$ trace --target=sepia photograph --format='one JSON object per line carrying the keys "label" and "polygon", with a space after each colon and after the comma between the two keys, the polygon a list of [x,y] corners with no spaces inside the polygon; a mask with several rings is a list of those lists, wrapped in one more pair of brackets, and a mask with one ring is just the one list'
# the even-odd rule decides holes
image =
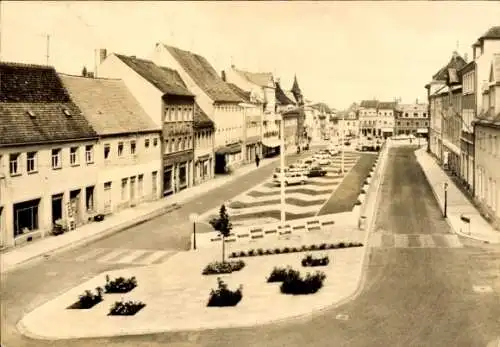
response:
{"label": "sepia photograph", "polygon": [[500,1],[24,1],[0,0],[0,347],[452,347],[500,347]]}

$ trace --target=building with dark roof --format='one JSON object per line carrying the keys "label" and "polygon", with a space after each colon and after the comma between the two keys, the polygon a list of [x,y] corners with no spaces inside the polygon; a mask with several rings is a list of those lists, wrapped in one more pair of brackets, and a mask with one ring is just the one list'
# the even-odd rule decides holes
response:
{"label": "building with dark roof", "polygon": [[[163,163],[163,168],[160,174],[162,178],[160,184],[163,197],[174,194],[193,185],[195,164],[198,160],[194,154],[195,123],[196,107],[195,96],[187,87],[177,70],[157,64],[150,60],[119,54],[106,55],[104,50],[104,58],[99,65],[98,72],[99,77],[117,78],[121,79],[146,113],[162,130],[160,144]],[[202,114],[198,113],[197,126],[207,123]],[[213,133],[209,126],[207,130],[209,134]],[[213,159],[208,157],[207,161]]]}
{"label": "building with dark roof", "polygon": [[79,107],[99,136],[99,140],[96,146],[95,164],[99,167],[98,176],[98,182],[95,193],[98,198],[95,203],[95,210],[104,215],[159,198],[161,193],[152,183],[158,179],[153,173],[162,171],[162,155],[160,141],[162,127],[155,124],[142,108],[128,89],[123,81],[118,79],[90,78],[60,74],[60,78],[75,104]]}
{"label": "building with dark roof", "polygon": [[153,52],[152,59],[156,64],[169,67],[176,70],[189,90],[196,95],[196,99],[199,106],[213,121],[216,129],[215,138],[216,172],[222,173],[239,166],[244,162],[244,153],[242,146],[245,125],[243,99],[234,92],[215,70],[205,57],[195,53],[161,43],[157,43]]}
{"label": "building with dark roof", "polygon": [[93,207],[93,190],[96,184],[98,168],[95,164],[95,145],[97,141],[97,133],[70,97],[53,67],[0,62],[0,226],[2,246],[13,246],[48,235],[58,220],[70,220],[72,228],[86,221]]}

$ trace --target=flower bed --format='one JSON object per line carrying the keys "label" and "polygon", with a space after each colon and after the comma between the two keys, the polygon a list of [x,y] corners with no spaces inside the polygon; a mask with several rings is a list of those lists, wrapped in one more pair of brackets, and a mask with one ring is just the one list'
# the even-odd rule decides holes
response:
{"label": "flower bed", "polygon": [[300,295],[313,294],[323,287],[323,282],[326,278],[326,275],[322,272],[317,272],[313,274],[307,273],[305,278],[301,277],[298,271],[292,275],[286,278],[283,282],[280,287],[281,293],[285,294]]}
{"label": "flower bed", "polygon": [[137,286],[137,281],[135,277],[136,276],[133,276],[127,279],[123,277],[118,277],[111,281],[109,275],[106,275],[106,279],[105,290],[106,293],[127,293],[129,292]]}
{"label": "flower bed", "polygon": [[241,301],[242,297],[242,288],[241,284],[240,287],[234,291],[229,290],[226,283],[224,283],[221,278],[217,278],[218,283],[218,287],[216,290],[212,289],[210,293],[209,302],[208,300],[207,306],[212,307],[220,307],[235,306]]}
{"label": "flower bed", "polygon": [[290,277],[296,277],[301,274],[298,271],[294,270],[290,267],[282,268],[276,267],[275,266],[273,270],[267,279],[268,284],[269,283],[276,282],[282,282],[286,279]]}
{"label": "flower bed", "polygon": [[308,254],[307,256],[302,259],[302,266],[309,267],[322,266],[326,266],[329,264],[329,260],[328,256],[326,256],[318,258],[314,258],[312,254]]}
{"label": "flower bed", "polygon": [[202,273],[203,275],[222,274],[226,274],[241,270],[245,265],[245,263],[241,260],[237,260],[239,261],[235,261],[219,262],[220,261],[213,262],[209,264],[203,269]]}
{"label": "flower bed", "polygon": [[107,315],[118,316],[130,316],[134,315],[144,307],[147,305],[142,302],[138,301],[137,302],[131,301],[125,301],[121,300],[123,301],[116,301],[111,308],[109,314]]}
{"label": "flower bed", "polygon": [[357,242],[340,242],[338,243],[333,243],[329,244],[325,243],[320,244],[304,245],[299,248],[297,247],[289,247],[269,249],[262,250],[262,252],[257,252],[253,249],[246,251],[233,252],[229,254],[229,258],[250,257],[260,255],[274,255],[290,253],[303,252],[323,250],[336,249],[341,248],[362,247],[364,244]]}
{"label": "flower bed", "polygon": [[81,295],[79,297],[78,301],[67,308],[70,309],[89,309],[99,303],[103,300],[102,295],[104,290],[100,287],[97,287],[96,290],[97,295],[91,292],[93,291],[87,290]]}

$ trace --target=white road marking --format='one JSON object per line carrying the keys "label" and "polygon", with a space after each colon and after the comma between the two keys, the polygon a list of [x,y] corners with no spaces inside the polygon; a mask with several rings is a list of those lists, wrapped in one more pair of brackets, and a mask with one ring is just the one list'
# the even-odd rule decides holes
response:
{"label": "white road marking", "polygon": [[80,262],[88,260],[92,258],[95,258],[96,256],[101,254],[109,250],[110,249],[102,248],[96,248],[74,259],[79,262]]}
{"label": "white road marking", "polygon": [[133,263],[134,259],[136,259],[140,256],[148,252],[148,250],[134,250],[132,253],[124,257],[119,259],[116,263]]}
{"label": "white road marking", "polygon": [[428,234],[421,234],[420,236],[419,234],[420,248],[432,248],[436,247],[436,245],[433,240],[432,235]]}
{"label": "white road marking", "polygon": [[150,264],[159,259],[165,255],[166,255],[172,252],[166,251],[155,251],[155,252],[140,261],[136,262],[138,264]]}
{"label": "white road marking", "polygon": [[407,235],[399,234],[394,234],[394,243],[396,248],[408,248],[409,241]]}
{"label": "white road marking", "polygon": [[446,242],[447,246],[451,248],[459,248],[463,247],[457,235],[442,235],[442,236]]}
{"label": "white road marking", "polygon": [[106,263],[110,261],[112,259],[120,255],[129,251],[131,250],[127,249],[115,249],[113,251],[98,259],[97,258],[97,262]]}

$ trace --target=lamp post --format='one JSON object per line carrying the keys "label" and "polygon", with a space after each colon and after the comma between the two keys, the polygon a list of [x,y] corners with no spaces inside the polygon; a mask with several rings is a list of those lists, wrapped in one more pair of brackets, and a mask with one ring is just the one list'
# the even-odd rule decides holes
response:
{"label": "lamp post", "polygon": [[193,223],[193,249],[196,250],[196,223],[198,222],[199,216],[199,215],[195,213],[191,213],[189,216],[189,220]]}
{"label": "lamp post", "polygon": [[444,218],[447,218],[447,197],[448,183],[445,182],[444,185]]}
{"label": "lamp post", "polygon": [[342,177],[344,174],[344,130],[345,116],[343,112],[342,114],[342,118],[341,135],[341,171]]}
{"label": "lamp post", "polygon": [[280,130],[280,137],[281,135],[280,144],[280,195],[281,201],[280,205],[281,215],[281,227],[283,230],[285,223],[286,218],[286,214],[285,185],[285,150],[284,117],[283,113],[281,113]]}

